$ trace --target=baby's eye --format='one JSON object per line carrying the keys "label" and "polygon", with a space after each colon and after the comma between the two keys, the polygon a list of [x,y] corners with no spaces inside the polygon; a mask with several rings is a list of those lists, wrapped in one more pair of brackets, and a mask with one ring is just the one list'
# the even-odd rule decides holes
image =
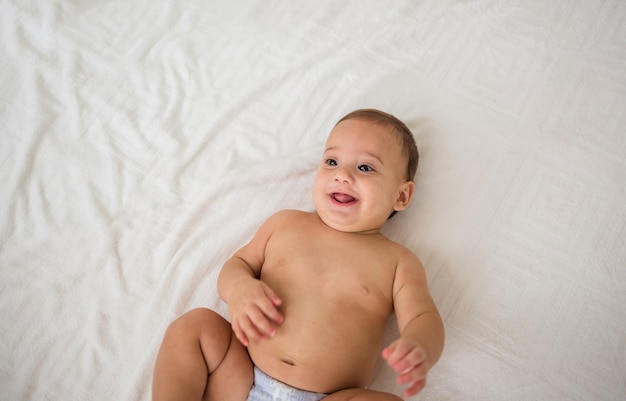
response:
{"label": "baby's eye", "polygon": [[337,166],[337,161],[334,159],[330,158],[325,160],[325,164],[329,166]]}
{"label": "baby's eye", "polygon": [[358,169],[363,172],[371,172],[375,170],[371,167],[371,166],[363,164],[358,166]]}

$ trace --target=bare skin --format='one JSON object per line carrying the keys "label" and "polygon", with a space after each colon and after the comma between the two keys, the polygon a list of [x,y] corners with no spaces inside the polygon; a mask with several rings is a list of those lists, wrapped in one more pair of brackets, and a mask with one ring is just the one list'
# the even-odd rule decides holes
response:
{"label": "bare skin", "polygon": [[[355,119],[340,122],[329,136],[323,160],[316,176],[313,191],[316,212],[282,211],[269,218],[259,229],[253,239],[233,255],[223,268],[218,281],[219,294],[228,303],[232,326],[212,311],[200,309],[189,312],[170,325],[158,357],[153,385],[153,400],[195,399],[244,401],[252,384],[252,363],[276,379],[300,389],[331,394],[324,400],[399,400],[396,396],[365,389],[372,377],[387,320],[395,311],[401,336],[385,348],[382,356],[398,374],[398,382],[407,386],[404,396],[414,395],[424,387],[428,370],[439,360],[443,347],[443,324],[428,290],[424,270],[418,258],[406,248],[387,239],[379,231],[392,211],[408,208],[414,189],[414,182],[404,179],[405,162],[401,146],[394,133],[363,120]],[[243,389],[235,394],[233,388]]]}

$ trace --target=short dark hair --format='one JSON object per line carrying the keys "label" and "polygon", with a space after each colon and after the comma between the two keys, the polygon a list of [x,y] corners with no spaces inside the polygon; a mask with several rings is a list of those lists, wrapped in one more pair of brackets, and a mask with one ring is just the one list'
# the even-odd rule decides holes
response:
{"label": "short dark hair", "polygon": [[419,160],[419,152],[413,135],[409,128],[398,118],[388,113],[375,109],[359,109],[349,113],[340,119],[337,124],[343,121],[351,119],[361,119],[390,129],[396,133],[401,140],[403,152],[407,157],[407,181],[413,181],[417,168]]}

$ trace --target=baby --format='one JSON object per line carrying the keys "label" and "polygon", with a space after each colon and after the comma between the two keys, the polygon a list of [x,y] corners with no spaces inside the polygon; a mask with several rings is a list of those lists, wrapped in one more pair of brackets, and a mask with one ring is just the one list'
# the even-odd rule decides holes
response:
{"label": "baby", "polygon": [[414,193],[418,153],[412,134],[404,124],[392,115],[376,110],[356,110],[342,118],[331,131],[313,186],[314,213],[287,210],[276,213],[263,223],[250,242],[237,251],[224,265],[218,280],[218,293],[228,305],[232,324],[210,309],[196,309],[188,312],[172,323],[166,332],[155,366],[153,385],[153,400],[299,400],[399,400],[398,396],[366,389],[372,378],[387,320],[395,311],[400,337],[382,350],[382,357],[397,374],[398,383],[407,386],[404,395],[410,397],[423,389],[429,369],[437,362],[443,350],[444,332],[441,318],[428,290],[424,267],[412,252],[382,235],[379,231],[391,215],[408,207]]}

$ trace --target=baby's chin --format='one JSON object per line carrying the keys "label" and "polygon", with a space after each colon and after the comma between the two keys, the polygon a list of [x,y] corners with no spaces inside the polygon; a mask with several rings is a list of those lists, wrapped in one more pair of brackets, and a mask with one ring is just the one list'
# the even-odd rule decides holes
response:
{"label": "baby's chin", "polygon": [[359,222],[354,222],[347,219],[343,219],[318,213],[318,215],[323,223],[327,226],[337,231],[350,234],[378,234],[383,224],[379,225],[366,224]]}

